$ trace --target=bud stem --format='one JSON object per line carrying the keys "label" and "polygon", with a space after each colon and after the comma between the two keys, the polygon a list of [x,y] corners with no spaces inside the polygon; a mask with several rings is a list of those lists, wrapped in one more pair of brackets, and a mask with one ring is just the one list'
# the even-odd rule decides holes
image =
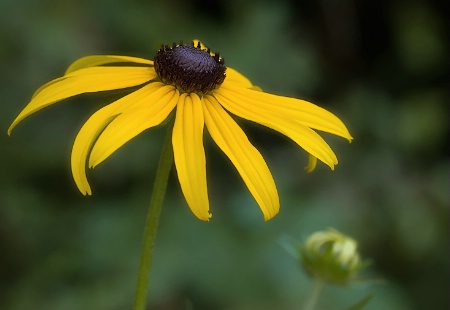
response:
{"label": "bud stem", "polygon": [[311,294],[304,308],[304,310],[314,310],[317,304],[319,297],[323,290],[325,285],[325,281],[322,278],[318,277],[314,277],[313,282],[313,286]]}

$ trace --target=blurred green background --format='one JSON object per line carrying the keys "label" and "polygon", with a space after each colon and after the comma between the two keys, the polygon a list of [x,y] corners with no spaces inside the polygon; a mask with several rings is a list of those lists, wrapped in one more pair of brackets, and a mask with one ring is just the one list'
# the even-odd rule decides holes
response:
{"label": "blurred green background", "polygon": [[63,74],[66,67],[77,58],[93,54],[116,54],[152,58],[161,43],[198,38],[225,57],[226,65],[237,69],[266,91],[310,100],[338,115],[348,126],[355,140],[351,144],[330,135],[324,135],[341,160],[334,173],[321,163],[312,175],[304,172],[308,155],[283,136],[249,122],[238,120],[266,159],[277,183],[282,206],[279,215],[265,224],[258,207],[230,163],[206,135],[206,147],[212,219],[208,224],[197,220],[186,206],[173,171],[163,211],[152,274],[149,309],[299,309],[310,293],[311,283],[282,244],[290,237],[300,242],[313,232],[332,226],[358,240],[363,257],[373,260],[371,268],[363,275],[370,280],[344,288],[328,286],[323,293],[319,309],[341,309],[372,292],[374,296],[367,309],[449,309],[449,274],[449,44],[448,5],[435,1],[353,1],[349,0],[285,1],[194,0],[190,1],[111,1],[1,0],[0,5],[0,132],[0,309],[131,309],[144,222],[165,127],[151,129],[134,139],[88,175],[95,194],[84,198],[73,184],[70,168],[70,149],[80,127],[92,113],[112,100],[112,95],[94,94],[68,99],[23,121],[8,138],[6,129],[40,85]]}

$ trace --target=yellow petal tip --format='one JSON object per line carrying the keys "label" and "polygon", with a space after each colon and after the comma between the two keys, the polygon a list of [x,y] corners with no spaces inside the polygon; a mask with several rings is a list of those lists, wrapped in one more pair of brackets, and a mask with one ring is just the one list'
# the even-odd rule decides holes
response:
{"label": "yellow petal tip", "polygon": [[[80,184],[76,180],[75,184],[76,183],[79,190],[83,196],[91,196],[92,194],[91,188],[90,187],[88,183],[86,182],[81,181],[82,184]],[[87,183],[85,184],[82,183]]]}
{"label": "yellow petal tip", "polygon": [[204,216],[202,214],[202,216],[195,214],[197,218],[203,221],[208,222],[209,222],[212,216],[212,213],[208,212],[208,215]]}
{"label": "yellow petal tip", "polygon": [[310,173],[314,171],[317,165],[317,157],[313,156],[314,155],[309,154],[308,160],[308,164],[305,168],[308,173]]}
{"label": "yellow petal tip", "polygon": [[9,127],[7,131],[8,136],[11,136],[12,131],[15,127],[17,123],[15,120]]}
{"label": "yellow petal tip", "polygon": [[272,219],[278,214],[279,210],[278,210],[272,214],[264,214],[264,221],[267,222]]}

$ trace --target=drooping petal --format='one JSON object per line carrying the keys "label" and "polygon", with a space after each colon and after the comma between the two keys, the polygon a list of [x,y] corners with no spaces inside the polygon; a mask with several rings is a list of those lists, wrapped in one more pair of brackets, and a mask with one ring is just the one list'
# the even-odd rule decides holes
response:
{"label": "drooping petal", "polygon": [[309,172],[309,173],[314,171],[316,167],[317,163],[317,158],[314,156],[310,154],[309,155],[308,160],[308,164],[306,168],[307,172]]}
{"label": "drooping petal", "polygon": [[90,67],[103,65],[107,64],[118,63],[124,63],[129,62],[136,63],[140,64],[153,65],[153,61],[141,58],[135,57],[124,56],[112,55],[94,55],[90,56],[83,57],[77,60],[70,65],[64,74],[68,74],[74,71],[85,68]]}
{"label": "drooping petal", "polygon": [[62,77],[49,82],[36,91],[32,99],[12,123],[8,130],[8,135],[18,123],[28,116],[52,104],[67,98],[84,93],[103,91],[125,88],[142,84],[156,77],[156,73],[154,69],[149,67],[93,67],[78,70]]}
{"label": "drooping petal", "polygon": [[[285,135],[295,141],[298,145],[333,169],[338,162],[335,154],[321,136],[311,129],[298,121],[294,117],[279,112],[275,107],[268,109],[266,105],[260,105],[254,98],[250,97],[246,99],[236,95],[237,93],[228,92],[228,89],[220,89],[214,92],[214,96],[219,102],[223,106],[232,113],[245,119],[253,121],[273,129]],[[249,90],[251,92],[259,94],[265,94],[260,92]]]}
{"label": "drooping petal", "polygon": [[262,92],[256,92],[252,90],[240,87],[225,80],[221,87],[215,91],[215,94],[227,95],[242,103],[245,101],[245,105],[249,106],[249,108],[264,111],[269,114],[277,116],[281,118],[286,118],[293,119],[308,127],[333,134],[347,139],[350,141],[352,138],[345,125],[340,119],[330,112],[316,105],[306,101],[294,98],[279,96]]}
{"label": "drooping petal", "polygon": [[93,146],[97,138],[109,123],[122,112],[132,109],[149,93],[159,88],[155,83],[151,83],[132,93],[104,107],[93,114],[81,128],[74,142],[71,157],[71,161],[72,173],[76,184],[79,189],[84,195],[88,194],[91,195],[91,189],[88,183],[86,175],[86,167],[87,157]]}
{"label": "drooping petal", "polygon": [[[75,95],[83,93],[107,90],[124,88],[132,86],[136,86],[142,84],[141,79],[145,82],[150,80],[156,77],[156,73],[153,67],[110,67],[107,66],[103,67],[93,67],[80,69],[53,80],[43,85],[33,93],[32,100],[44,90],[48,91],[47,88],[59,82],[71,79],[72,83],[81,81],[82,83],[90,85],[94,90],[89,89],[85,91],[81,89],[81,93],[76,93]],[[110,83],[118,83],[117,88],[110,88],[113,86],[109,86],[106,90],[98,82],[97,79],[105,79]],[[119,84],[123,83],[127,81],[126,86],[123,87]],[[96,90],[100,86],[100,90]],[[69,95],[63,99],[70,97]],[[59,85],[60,87],[66,85]],[[71,86],[72,84],[67,85]]]}
{"label": "drooping petal", "polygon": [[199,97],[195,93],[187,94],[185,93],[180,96],[177,108],[172,140],[174,151],[174,160],[181,188],[188,205],[192,211],[199,219],[208,221],[211,216],[209,212],[209,202],[207,190],[206,171],[206,162],[203,144],[203,136],[204,120],[202,103]]}
{"label": "drooping petal", "polygon": [[92,193],[91,189],[86,176],[86,160],[88,153],[96,139],[104,128],[113,120],[116,115],[114,109],[109,105],[95,112],[83,126],[77,135],[73,147],[71,157],[71,167],[74,180],[78,188],[83,195],[91,195]]}
{"label": "drooping petal", "polygon": [[105,129],[101,134],[92,149],[89,160],[89,167],[93,168],[103,161],[124,144],[142,132],[147,129],[158,125],[165,120],[170,113],[175,107],[178,101],[179,93],[173,86],[167,86],[160,82],[150,83],[160,86],[158,88],[149,90],[133,100],[134,109],[129,109],[114,119]]}
{"label": "drooping petal", "polygon": [[273,178],[265,161],[259,152],[249,141],[246,135],[236,122],[227,113],[221,106],[214,97],[208,95],[204,97],[204,113],[206,125],[211,136],[216,143],[232,162],[240,174],[245,183],[259,205],[266,221],[270,219],[278,213],[279,209],[279,200],[275,184]]}

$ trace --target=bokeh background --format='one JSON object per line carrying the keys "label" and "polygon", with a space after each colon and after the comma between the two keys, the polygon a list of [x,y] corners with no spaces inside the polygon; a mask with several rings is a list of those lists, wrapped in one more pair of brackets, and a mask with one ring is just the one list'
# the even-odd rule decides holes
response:
{"label": "bokeh background", "polygon": [[95,195],[86,198],[77,191],[70,173],[70,150],[78,129],[93,112],[114,99],[115,94],[95,94],[80,96],[57,104],[23,121],[8,138],[5,130],[40,85],[63,74],[66,67],[77,58],[93,54],[116,54],[152,58],[161,43],[198,38],[223,55],[228,66],[238,69],[266,91],[310,100],[336,113],[348,126],[355,140],[351,144],[330,135],[324,135],[341,160],[334,173],[321,163],[312,175],[305,172],[307,157],[293,142],[272,131],[238,119],[252,141],[263,153],[277,182],[282,206],[279,215],[267,223],[231,164],[206,135],[208,178],[213,219],[207,224],[196,219],[187,208],[173,171],[162,216],[152,274],[149,309],[299,309],[310,293],[311,283],[285,245],[293,240],[301,242],[312,233],[332,226],[358,240],[362,255],[373,263],[362,276],[367,279],[344,288],[327,286],[319,303],[320,309],[342,309],[372,292],[373,298],[366,309],[448,309],[449,305],[449,47],[448,3],[422,0],[406,1],[354,1],[350,0],[290,1],[193,0],[189,1],[1,0],[0,5],[0,253],[0,309],[131,309],[144,222],[165,127],[158,127],[141,134],[88,174]]}

